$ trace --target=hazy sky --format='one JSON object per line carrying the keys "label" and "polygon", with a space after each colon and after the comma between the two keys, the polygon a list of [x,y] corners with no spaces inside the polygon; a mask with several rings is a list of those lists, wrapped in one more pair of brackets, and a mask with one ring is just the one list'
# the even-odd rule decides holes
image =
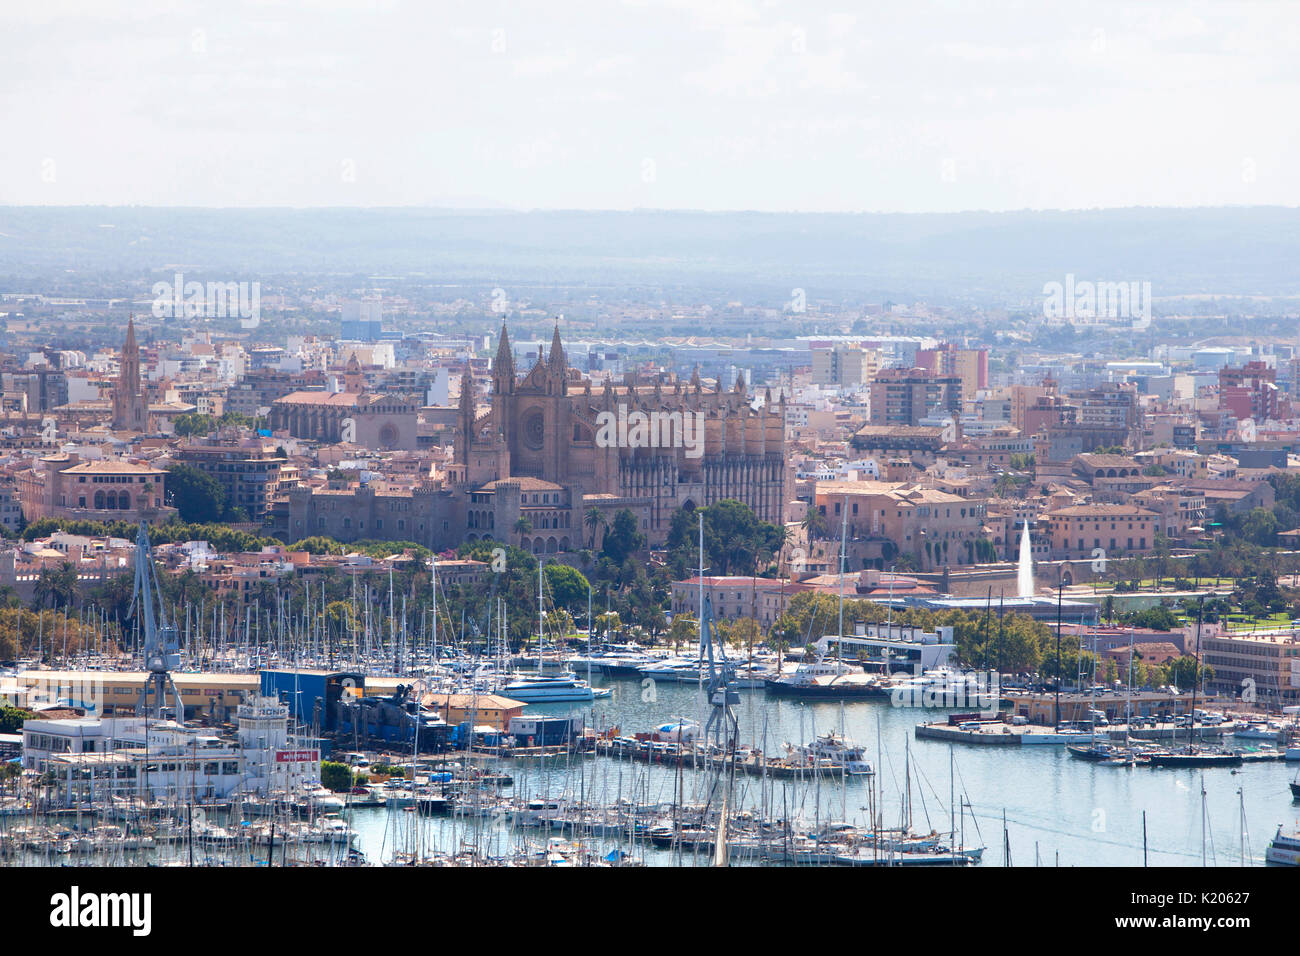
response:
{"label": "hazy sky", "polygon": [[432,205],[534,208],[671,208],[841,211],[930,211],[1147,205],[1300,204],[1300,3],[1170,3],[812,2],[725,0],[329,2],[161,2],[157,0],[3,0],[0,4],[0,203],[199,205]]}

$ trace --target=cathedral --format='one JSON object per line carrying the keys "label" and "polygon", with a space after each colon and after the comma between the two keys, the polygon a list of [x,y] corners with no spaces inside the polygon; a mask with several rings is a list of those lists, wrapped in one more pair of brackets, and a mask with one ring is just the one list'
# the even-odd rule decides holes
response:
{"label": "cathedral", "polygon": [[[460,398],[453,481],[466,499],[466,537],[509,540],[539,554],[599,545],[595,528],[584,533],[585,514],[595,506],[611,523],[617,510],[631,509],[652,547],[665,541],[674,511],[732,498],[746,503],[761,520],[781,524],[786,493],[783,403],[766,402],[756,409],[741,376],[730,391],[704,387],[696,371],[688,385],[677,380],[642,383],[631,373],[618,385],[607,377],[597,385],[568,366],[557,326],[548,355],[540,348],[536,364],[522,377],[517,375],[507,330],[503,325],[493,370],[489,410],[480,415],[471,378],[465,377]],[[644,441],[628,440],[627,428],[601,427],[638,418],[678,426]],[[520,515],[527,518],[532,532],[516,530]]]}

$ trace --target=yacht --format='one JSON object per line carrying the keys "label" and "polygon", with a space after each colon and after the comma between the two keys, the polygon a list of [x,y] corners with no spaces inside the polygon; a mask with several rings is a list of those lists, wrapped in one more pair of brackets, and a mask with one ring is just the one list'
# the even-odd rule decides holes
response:
{"label": "yacht", "polygon": [[792,674],[779,678],[774,677],[766,680],[765,685],[769,691],[782,695],[837,699],[885,696],[889,692],[876,678],[865,674],[861,668],[838,660],[823,660],[801,663]]}
{"label": "yacht", "polygon": [[525,703],[576,702],[587,702],[608,697],[612,694],[608,688],[592,688],[586,681],[570,674],[553,677],[540,676],[519,678],[502,686],[500,692],[503,696]]}
{"label": "yacht", "polygon": [[828,760],[832,770],[850,775],[869,775],[873,773],[873,769],[864,749],[849,739],[833,732],[818,736],[812,744],[791,746],[787,749],[794,755],[811,760],[815,763]]}
{"label": "yacht", "polygon": [[1274,838],[1267,848],[1265,856],[1266,864],[1273,865],[1300,866],[1300,827],[1294,827],[1289,830],[1280,825]]}
{"label": "yacht", "polygon": [[1218,766],[1238,766],[1244,762],[1240,752],[1230,751],[1215,747],[1202,747],[1194,745],[1189,745],[1151,753],[1148,763],[1154,767],[1195,767]]}
{"label": "yacht", "polygon": [[1260,740],[1276,742],[1281,742],[1283,730],[1282,725],[1275,721],[1251,721],[1245,725],[1233,731],[1233,736],[1242,739]]}
{"label": "yacht", "polygon": [[699,661],[695,659],[675,658],[642,666],[638,672],[643,677],[659,681],[691,683],[701,680],[701,673]]}

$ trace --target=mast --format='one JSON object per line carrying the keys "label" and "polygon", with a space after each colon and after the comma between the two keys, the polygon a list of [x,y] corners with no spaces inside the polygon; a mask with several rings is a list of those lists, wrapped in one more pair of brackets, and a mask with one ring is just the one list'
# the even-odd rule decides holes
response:
{"label": "mast", "polygon": [[1196,651],[1195,651],[1191,710],[1189,714],[1189,749],[1194,748],[1196,716],[1196,694],[1199,681],[1201,633],[1201,627],[1203,615],[1203,605],[1204,599],[1202,595],[1198,605],[1198,613],[1196,643]]}
{"label": "mast", "polygon": [[842,529],[839,568],[839,592],[837,656],[837,663],[842,661],[842,646],[844,634],[843,621],[844,597],[844,576],[846,556],[848,497],[846,492],[842,505]]}

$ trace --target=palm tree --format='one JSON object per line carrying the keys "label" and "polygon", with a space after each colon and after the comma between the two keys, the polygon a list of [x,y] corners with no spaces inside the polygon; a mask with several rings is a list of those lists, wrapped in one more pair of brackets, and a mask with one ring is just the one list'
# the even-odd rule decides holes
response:
{"label": "palm tree", "polygon": [[520,545],[521,549],[527,550],[524,545],[524,537],[533,532],[533,527],[530,520],[525,516],[521,516],[515,523],[513,528],[514,532],[520,536]]}
{"label": "palm tree", "polygon": [[603,512],[593,506],[585,514],[584,519],[584,523],[591,533],[589,548],[594,551],[595,547],[596,532],[598,528],[608,528],[608,522]]}
{"label": "palm tree", "polygon": [[810,544],[827,532],[827,523],[826,518],[815,505],[810,505],[804,517],[801,522],[801,526],[806,533]]}

